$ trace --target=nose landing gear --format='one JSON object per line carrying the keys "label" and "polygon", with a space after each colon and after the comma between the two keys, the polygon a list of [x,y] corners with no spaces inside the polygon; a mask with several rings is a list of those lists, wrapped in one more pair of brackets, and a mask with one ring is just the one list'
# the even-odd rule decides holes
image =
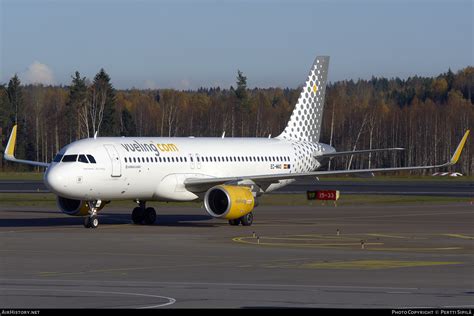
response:
{"label": "nose landing gear", "polygon": [[87,204],[89,208],[88,214],[89,214],[85,219],[84,223],[84,227],[87,228],[97,228],[99,224],[98,216],[97,215],[97,211],[101,205],[102,201],[100,200],[96,200],[98,201],[88,201]]}

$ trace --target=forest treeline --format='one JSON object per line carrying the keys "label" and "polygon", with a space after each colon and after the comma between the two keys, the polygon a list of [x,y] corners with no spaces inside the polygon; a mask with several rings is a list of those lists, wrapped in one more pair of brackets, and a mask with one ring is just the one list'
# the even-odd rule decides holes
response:
{"label": "forest treeline", "polygon": [[[235,86],[228,89],[214,88],[202,88],[192,91],[180,91],[172,89],[144,90],[115,90],[108,75],[102,68],[92,80],[82,77],[79,72],[75,73],[69,86],[22,85],[17,75],[0,87],[0,129],[2,153],[12,127],[18,121],[16,158],[49,162],[62,146],[81,138],[92,137],[97,132],[99,136],[221,136],[224,131],[227,137],[266,137],[279,135],[286,125],[301,89],[261,88],[248,89],[245,76],[239,70]],[[321,136],[321,141],[332,145],[338,150],[351,150],[393,147],[407,148],[404,152],[379,153],[369,156],[358,156],[333,159],[327,168],[335,169],[421,165],[447,162],[465,131],[474,125],[474,67],[468,67],[454,73],[450,70],[436,77],[411,77],[405,80],[397,78],[373,78],[369,80],[341,81],[328,84]],[[474,135],[470,135],[459,164],[448,169],[472,176],[474,169]],[[1,157],[0,170],[32,170],[28,166],[12,164],[4,161]]]}

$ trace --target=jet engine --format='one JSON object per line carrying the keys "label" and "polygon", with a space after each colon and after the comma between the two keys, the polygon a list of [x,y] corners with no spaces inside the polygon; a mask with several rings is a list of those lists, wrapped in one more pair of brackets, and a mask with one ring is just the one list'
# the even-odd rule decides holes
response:
{"label": "jet engine", "polygon": [[[86,201],[70,199],[58,196],[57,197],[57,204],[60,210],[64,213],[68,215],[75,216],[87,216],[89,211],[88,202]],[[104,207],[106,203],[101,203],[100,207],[97,209],[100,210]]]}
{"label": "jet engine", "polygon": [[219,185],[208,190],[205,195],[204,200],[205,207],[208,214],[216,218],[232,220],[240,218],[246,215],[252,211],[255,205],[255,200],[250,188],[243,186]]}

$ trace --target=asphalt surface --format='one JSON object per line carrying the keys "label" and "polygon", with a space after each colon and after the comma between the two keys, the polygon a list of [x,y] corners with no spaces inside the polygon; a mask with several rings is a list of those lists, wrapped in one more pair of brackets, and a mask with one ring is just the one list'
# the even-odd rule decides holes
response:
{"label": "asphalt surface", "polygon": [[[447,180],[443,181],[436,180],[430,181],[421,180],[413,181],[383,181],[377,180],[365,179],[357,181],[350,180],[344,181],[337,181],[323,180],[319,181],[307,180],[299,180],[275,192],[278,193],[283,193],[304,192],[308,190],[338,190],[343,194],[385,194],[408,195],[444,196],[463,197],[474,197],[474,182],[470,181],[451,181]],[[48,191],[42,181],[4,180],[0,182],[0,193],[43,193]]]}
{"label": "asphalt surface", "polygon": [[84,229],[81,218],[70,217],[50,208],[0,206],[0,308],[196,308],[305,307],[338,308],[455,307],[474,307],[474,231],[474,206],[468,202],[443,205],[382,205],[349,207],[311,206],[261,206],[256,209],[254,226],[249,227],[235,226],[207,217],[203,209],[188,207],[169,207],[158,209],[158,224],[151,226],[130,225],[130,209],[110,205],[101,212],[99,229]]}

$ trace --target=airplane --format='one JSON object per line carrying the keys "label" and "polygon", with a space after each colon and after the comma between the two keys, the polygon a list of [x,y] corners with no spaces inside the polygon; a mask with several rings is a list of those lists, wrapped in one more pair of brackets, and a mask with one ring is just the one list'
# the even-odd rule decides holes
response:
{"label": "airplane", "polygon": [[155,208],[145,206],[147,201],[203,201],[205,209],[211,217],[227,220],[230,225],[252,226],[254,209],[258,204],[259,197],[282,187],[300,178],[314,178],[325,175],[362,174],[439,168],[454,165],[458,160],[469,134],[467,130],[450,160],[442,165],[322,171],[318,169],[334,157],[375,152],[403,150],[400,148],[392,148],[337,152],[335,148],[319,141],[329,61],[329,56],[317,56],[312,65],[300,95],[286,127],[279,136],[271,138],[188,137],[97,137],[78,140],[62,148],[50,163],[17,159],[14,155],[17,125],[13,127],[4,155],[5,160],[47,168],[43,180],[48,189],[57,196],[57,204],[60,210],[68,215],[85,217],[84,224],[85,228],[97,228],[99,224],[98,213],[112,200],[134,200],[137,204],[131,215],[132,223],[152,225],[157,219]]}

